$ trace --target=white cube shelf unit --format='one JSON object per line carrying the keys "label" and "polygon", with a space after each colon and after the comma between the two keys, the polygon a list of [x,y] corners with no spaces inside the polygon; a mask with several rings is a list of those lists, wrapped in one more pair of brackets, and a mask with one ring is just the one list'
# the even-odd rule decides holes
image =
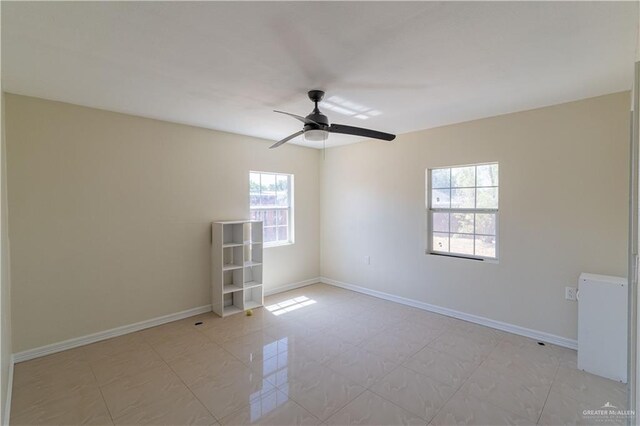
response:
{"label": "white cube shelf unit", "polygon": [[258,307],[263,305],[263,246],[262,242],[263,226],[261,221],[238,220],[212,222],[212,311],[222,317]]}

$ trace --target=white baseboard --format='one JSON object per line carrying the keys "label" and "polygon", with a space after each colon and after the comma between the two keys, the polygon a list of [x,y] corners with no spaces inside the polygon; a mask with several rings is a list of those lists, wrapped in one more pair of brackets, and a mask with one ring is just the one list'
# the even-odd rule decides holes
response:
{"label": "white baseboard", "polygon": [[438,306],[370,289],[363,287],[338,281],[325,277],[321,277],[321,282],[327,284],[365,294],[387,300],[421,309],[474,323],[507,332],[519,335],[559,346],[577,350],[577,340],[567,338],[503,322]]}
{"label": "white baseboard", "polygon": [[[130,333],[153,327],[192,316],[211,311],[211,305],[207,305],[163,316],[91,334],[31,349],[13,354],[13,362],[17,363],[29,360],[100,341]],[[270,289],[265,291],[265,295],[270,295],[321,282],[319,277]]]}
{"label": "white baseboard", "polygon": [[103,331],[35,348],[13,354],[13,359],[15,363],[21,362],[48,355],[115,337],[149,328],[203,313],[211,312],[211,305],[207,305],[171,314]]}
{"label": "white baseboard", "polygon": [[4,411],[2,414],[2,426],[9,426],[10,418],[11,405],[12,395],[13,379],[14,375],[14,359],[12,355],[9,362],[9,368],[8,373],[6,395]]}
{"label": "white baseboard", "polygon": [[319,277],[314,278],[295,283],[285,285],[265,290],[264,295],[267,296],[287,291],[303,287],[321,282],[321,278]]}

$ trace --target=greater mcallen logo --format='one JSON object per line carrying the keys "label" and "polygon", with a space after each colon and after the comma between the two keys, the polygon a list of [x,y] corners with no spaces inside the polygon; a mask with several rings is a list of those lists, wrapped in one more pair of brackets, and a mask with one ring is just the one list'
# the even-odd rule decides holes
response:
{"label": "greater mcallen logo", "polygon": [[620,409],[616,406],[607,401],[600,409],[594,410],[582,410],[583,417],[588,418],[594,418],[604,422],[617,420],[629,418],[635,414],[633,410],[624,410]]}

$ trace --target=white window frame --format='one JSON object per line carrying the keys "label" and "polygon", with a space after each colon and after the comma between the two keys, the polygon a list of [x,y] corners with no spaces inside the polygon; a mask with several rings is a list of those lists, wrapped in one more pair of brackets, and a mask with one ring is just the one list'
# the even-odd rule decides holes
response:
{"label": "white window frame", "polygon": [[[250,213],[253,211],[263,211],[284,210],[288,210],[288,233],[287,231],[288,240],[283,240],[268,242],[265,241],[263,247],[266,248],[290,245],[295,244],[294,207],[294,175],[290,173],[270,172],[251,170],[249,172],[249,205]],[[287,176],[289,184],[287,196],[288,202],[288,206],[273,206],[266,208],[259,206],[255,207],[251,205],[251,182],[250,177],[252,173],[261,175],[274,175],[277,182],[277,176]],[[263,222],[263,234],[267,227]]]}
{"label": "white window frame", "polygon": [[[426,193],[427,219],[427,248],[425,253],[429,255],[466,259],[486,262],[491,263],[498,263],[500,255],[499,218],[499,207],[500,201],[498,201],[498,208],[494,209],[478,208],[432,208],[432,185],[431,178],[433,170],[462,168],[467,167],[498,164],[498,176],[500,175],[498,162],[489,162],[487,163],[478,163],[463,165],[459,165],[436,167],[426,169],[426,175],[427,189]],[[433,213],[462,213],[481,214],[486,213],[495,215],[495,227],[496,231],[495,238],[495,257],[490,257],[456,253],[451,251],[447,252],[439,251],[433,247],[433,237],[432,233],[433,225]],[[484,188],[477,186],[477,169],[475,176],[475,186],[471,187],[461,187],[456,189]],[[469,235],[474,235],[474,254],[475,252],[475,236],[490,236],[483,234],[476,234],[474,228],[474,233]],[[449,235],[451,235],[451,220],[449,220]],[[500,192],[500,179],[498,179],[498,195]],[[477,195],[474,202],[477,205]]]}

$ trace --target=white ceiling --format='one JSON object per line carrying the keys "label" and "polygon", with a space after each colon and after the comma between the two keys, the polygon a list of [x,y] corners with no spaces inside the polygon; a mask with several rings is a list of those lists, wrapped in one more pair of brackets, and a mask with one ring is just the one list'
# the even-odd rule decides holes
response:
{"label": "white ceiling", "polygon": [[[638,34],[638,2],[503,2],[435,3],[411,2],[97,2],[2,2],[2,84],[5,91],[277,140],[301,129],[301,122],[272,112],[274,108],[305,116],[313,108],[305,93],[318,87],[328,94],[382,113],[366,120],[323,109],[333,122],[401,133],[590,97],[630,89]],[[356,142],[360,138],[331,134],[329,145]],[[296,143],[311,146],[299,137]]]}

